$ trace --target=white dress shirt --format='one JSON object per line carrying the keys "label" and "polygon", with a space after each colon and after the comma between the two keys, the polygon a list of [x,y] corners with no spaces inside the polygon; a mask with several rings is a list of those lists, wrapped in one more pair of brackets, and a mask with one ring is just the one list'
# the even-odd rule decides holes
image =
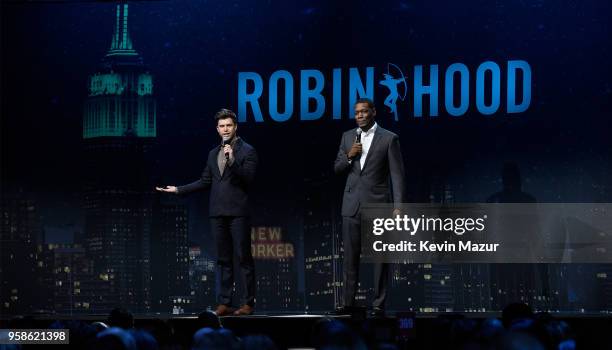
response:
{"label": "white dress shirt", "polygon": [[362,153],[360,159],[360,163],[361,169],[362,171],[366,160],[366,158],[373,140],[374,134],[377,128],[377,123],[375,122],[373,126],[367,131],[361,133]]}

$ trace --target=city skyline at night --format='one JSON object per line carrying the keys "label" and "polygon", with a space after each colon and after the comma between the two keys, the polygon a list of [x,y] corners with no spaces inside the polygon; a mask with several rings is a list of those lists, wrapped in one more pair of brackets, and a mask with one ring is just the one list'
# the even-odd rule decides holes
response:
{"label": "city skyline at night", "polygon": [[[608,114],[612,111],[609,60],[612,52],[601,24],[607,21],[594,4],[572,4],[587,16],[561,22],[554,11],[573,14],[572,6],[562,10],[543,5],[524,15],[521,4],[482,4],[479,17],[444,0],[456,15],[443,24],[431,23],[417,14],[435,10],[435,4],[383,5],[379,8],[350,7],[351,16],[340,15],[340,5],[299,3],[274,6],[237,2],[235,7],[191,2],[74,3],[24,5],[17,2],[3,4],[3,29],[2,180],[2,278],[0,307],[4,316],[38,311],[65,314],[104,313],[119,305],[138,313],[197,313],[215,305],[215,249],[208,219],[208,192],[185,196],[155,193],[154,186],[181,185],[200,178],[209,149],[221,143],[212,115],[221,108],[238,109],[239,73],[253,71],[267,78],[279,69],[296,72],[308,67],[326,72],[356,67],[365,78],[367,66],[383,67],[389,62],[401,62],[408,66],[462,62],[474,71],[483,62],[525,59],[531,66],[531,103],[522,114],[507,114],[503,107],[488,117],[474,110],[475,100],[460,119],[449,115],[432,116],[424,98],[422,119],[400,113],[398,122],[383,102],[386,96],[379,86],[374,94],[378,124],[400,135],[410,203],[477,203],[506,201],[503,168],[510,164],[519,170],[520,198],[542,203],[612,203],[612,169]],[[256,148],[261,161],[252,194],[252,225],[264,235],[255,250],[260,311],[268,313],[321,312],[342,305],[342,243],[340,210],[344,179],[332,173],[341,133],[356,126],[343,97],[341,118],[334,118],[332,98],[321,120],[300,121],[297,73],[294,114],[285,122],[259,123],[250,117],[239,124],[238,135]],[[574,313],[606,313],[612,311],[612,272],[609,264],[553,264],[508,266],[496,264],[398,264],[391,267],[389,310],[426,312],[495,312],[514,299],[525,302],[539,310]],[[363,265],[358,302],[370,300],[373,292],[371,266]],[[256,15],[266,13],[285,16],[292,26],[283,27]],[[392,32],[375,19],[384,16],[404,29]],[[266,110],[271,92],[266,84],[260,103]],[[581,43],[578,31],[592,34],[592,44]],[[335,93],[330,83],[321,90],[330,97]],[[360,28],[352,18],[363,18],[368,28]],[[25,270],[33,278],[27,282],[19,278]],[[46,291],[44,299],[35,297],[34,290]],[[484,37],[478,44],[473,41],[474,32]],[[381,71],[372,80],[379,83]]]}

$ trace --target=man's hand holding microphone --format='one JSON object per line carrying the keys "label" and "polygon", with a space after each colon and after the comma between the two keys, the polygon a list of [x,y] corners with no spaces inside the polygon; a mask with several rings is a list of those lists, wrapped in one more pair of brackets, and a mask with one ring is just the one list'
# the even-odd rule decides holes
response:
{"label": "man's hand holding microphone", "polygon": [[362,153],[361,135],[362,129],[357,129],[355,140],[347,156],[349,160],[351,162],[354,158]]}

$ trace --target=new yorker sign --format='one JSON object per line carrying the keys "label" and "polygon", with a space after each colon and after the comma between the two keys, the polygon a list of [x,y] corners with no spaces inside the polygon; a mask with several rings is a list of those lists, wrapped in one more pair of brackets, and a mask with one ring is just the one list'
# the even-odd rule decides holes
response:
{"label": "new yorker sign", "polygon": [[268,259],[272,260],[285,259],[291,259],[295,257],[295,252],[293,244],[282,239],[282,228],[278,227],[253,227],[251,230],[251,248],[252,254],[255,259]]}

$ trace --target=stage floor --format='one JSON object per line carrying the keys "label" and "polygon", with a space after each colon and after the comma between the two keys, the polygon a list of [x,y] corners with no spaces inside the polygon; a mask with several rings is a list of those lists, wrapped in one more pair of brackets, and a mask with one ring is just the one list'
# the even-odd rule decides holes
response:
{"label": "stage floor", "polygon": [[[480,322],[488,318],[501,318],[501,313],[434,313],[416,314],[412,322],[412,329],[407,332],[399,330],[400,321],[392,314],[384,318],[365,318],[345,316],[332,316],[321,314],[258,314],[250,316],[228,316],[219,318],[222,326],[233,331],[237,336],[256,335],[268,335],[280,349],[295,348],[307,348],[313,346],[313,335],[318,323],[330,319],[338,320],[346,324],[357,334],[364,337],[374,337],[378,341],[397,343],[399,338],[416,348],[426,347],[439,338],[441,327],[453,320],[464,318]],[[135,327],[149,331],[162,339],[170,338],[189,349],[194,332],[201,328],[202,324],[196,315],[146,314],[144,315],[135,315]],[[553,318],[567,322],[575,336],[579,348],[598,348],[610,342],[608,335],[612,327],[612,316],[608,314],[598,314],[554,313]],[[107,315],[39,315],[9,320],[6,316],[0,322],[0,328],[47,328],[57,321],[68,323],[72,320],[88,323],[107,320]]]}
{"label": "stage floor", "polygon": [[[348,314],[339,316],[329,315],[325,312],[307,313],[290,312],[282,313],[277,312],[271,313],[261,312],[257,312],[249,316],[226,316],[221,319],[231,319],[235,318],[246,319],[277,318],[285,319],[290,318],[318,319],[327,317],[340,318],[349,318]],[[460,315],[466,318],[480,319],[493,318],[500,318],[503,313],[491,311],[492,312],[425,312],[427,313],[416,312],[414,316],[418,319],[433,319],[446,316]],[[28,317],[39,320],[64,320],[75,319],[97,321],[103,320],[107,318],[109,314],[58,314],[40,313],[38,314],[29,314]],[[612,318],[612,311],[610,312],[552,312],[549,314],[556,318],[565,319],[580,318],[578,319],[604,318],[602,319]],[[185,313],[181,314],[163,313],[134,313],[134,319],[157,319],[166,320],[197,319],[198,313]],[[17,316],[24,317],[21,315],[0,315],[0,320],[9,320]],[[388,311],[385,318],[395,318],[397,313],[402,311]]]}

